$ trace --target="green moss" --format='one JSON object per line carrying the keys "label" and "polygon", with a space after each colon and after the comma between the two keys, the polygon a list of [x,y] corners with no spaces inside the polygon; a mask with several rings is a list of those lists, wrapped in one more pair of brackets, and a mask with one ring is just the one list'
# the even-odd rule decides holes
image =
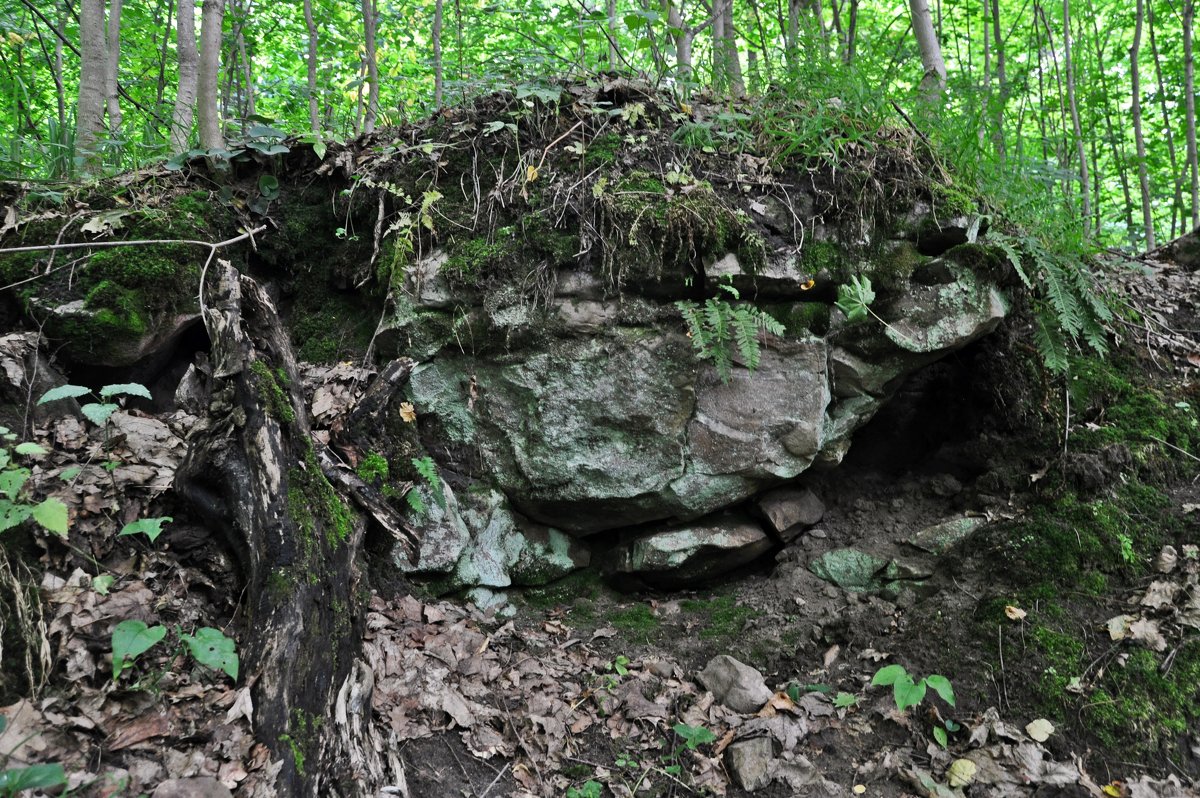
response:
{"label": "green moss", "polygon": [[704,599],[683,600],[680,604],[682,610],[699,616],[704,625],[698,634],[702,639],[735,638],[741,634],[747,621],[762,615],[761,611],[748,607],[738,605],[734,596],[723,595]]}
{"label": "green moss", "polygon": [[[1097,448],[1116,443],[1131,445],[1142,452],[1142,463],[1146,464],[1146,448],[1153,450],[1165,442],[1187,453],[1195,454],[1200,443],[1200,425],[1195,408],[1166,400],[1156,386],[1145,382],[1135,383],[1129,375],[1137,374],[1137,369],[1116,361],[1093,358],[1078,358],[1072,362],[1070,388],[1075,412],[1095,416],[1099,423],[1072,436],[1072,445],[1082,448]],[[1163,455],[1173,456],[1169,448]]]}
{"label": "green moss", "polygon": [[597,137],[587,145],[584,155],[584,163],[586,168],[590,169],[615,163],[616,157],[622,146],[622,137],[616,133],[608,133]]}
{"label": "green moss", "polygon": [[1100,687],[1089,697],[1082,710],[1082,718],[1105,746],[1130,750],[1135,757],[1151,757],[1161,753],[1171,754],[1179,738],[1200,719],[1200,644],[1200,639],[1191,638],[1176,652],[1170,669],[1163,673],[1160,655],[1144,649],[1133,650],[1123,662],[1117,661],[1105,671]]}
{"label": "green moss", "polygon": [[387,458],[375,452],[370,452],[360,463],[356,471],[360,478],[369,483],[383,482],[387,480],[389,475],[389,464]]}
{"label": "green moss", "polygon": [[819,302],[796,302],[761,306],[762,310],[785,326],[786,336],[793,337],[813,335],[822,336],[828,331],[832,306]]}
{"label": "green moss", "polygon": [[303,749],[293,736],[285,733],[279,737],[279,741],[287,745],[292,756],[297,773],[301,776],[305,776],[305,754]]}
{"label": "green moss", "polygon": [[301,293],[288,314],[288,329],[300,360],[315,363],[329,363],[361,357],[368,345],[375,326],[372,314],[364,312],[363,306],[352,297],[331,290],[319,282],[319,277],[305,278],[299,289]]}
{"label": "green moss", "polygon": [[654,637],[660,626],[659,620],[653,613],[650,607],[644,604],[637,604],[627,608],[616,611],[609,616],[609,624],[625,633],[625,638],[634,642],[649,643]]}
{"label": "green moss", "polygon": [[823,273],[828,274],[839,280],[848,277],[848,265],[844,252],[841,247],[834,243],[829,241],[812,240],[805,243],[799,254],[800,260],[799,264],[801,272],[814,277]]}
{"label": "green moss", "polygon": [[318,522],[324,533],[324,543],[332,549],[347,541],[353,526],[352,513],[322,473],[314,451],[310,444],[303,466],[288,470],[287,502],[289,514],[299,533],[299,546],[309,582],[315,584],[321,576],[317,571],[321,563],[321,541],[318,537]]}
{"label": "green moss", "polygon": [[252,381],[256,389],[266,404],[266,409],[269,414],[283,423],[289,424],[295,421],[295,414],[288,394],[280,383],[286,383],[286,377],[280,381],[279,376],[269,368],[263,360],[253,360],[249,367]]}
{"label": "green moss", "polygon": [[[444,268],[447,278],[453,282],[468,283],[475,283],[488,272],[489,268],[511,253],[512,249],[511,244],[507,237],[490,240],[486,237],[477,237],[454,243],[451,247],[449,257]],[[497,231],[496,236],[504,236],[504,231]]]}

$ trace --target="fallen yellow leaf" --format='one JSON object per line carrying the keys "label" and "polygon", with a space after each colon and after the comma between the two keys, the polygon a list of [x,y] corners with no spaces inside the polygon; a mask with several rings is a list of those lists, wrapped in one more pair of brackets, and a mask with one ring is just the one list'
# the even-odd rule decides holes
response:
{"label": "fallen yellow leaf", "polygon": [[973,782],[977,772],[977,764],[969,759],[961,758],[954,761],[951,765],[948,771],[948,783],[951,788],[963,787]]}
{"label": "fallen yellow leaf", "polygon": [[1018,620],[1022,620],[1027,616],[1027,612],[1022,609],[1008,604],[1005,608],[1005,613],[1008,618],[1015,621]]}
{"label": "fallen yellow leaf", "polygon": [[538,168],[532,165],[528,165],[526,173],[526,182],[534,182],[537,178],[539,174]]}
{"label": "fallen yellow leaf", "polygon": [[1054,733],[1055,729],[1052,723],[1045,719],[1036,719],[1027,725],[1025,728],[1026,733],[1033,739],[1038,742],[1044,742]]}
{"label": "fallen yellow leaf", "polygon": [[400,416],[405,423],[411,423],[415,421],[417,416],[413,403],[405,402],[400,404]]}
{"label": "fallen yellow leaf", "polygon": [[858,784],[853,787],[853,792],[857,795],[863,795],[866,791],[866,785]]}
{"label": "fallen yellow leaf", "polygon": [[807,281],[800,286],[800,290],[805,291],[810,290],[815,284],[815,280],[810,277]]}
{"label": "fallen yellow leaf", "polygon": [[1104,785],[1101,789],[1104,794],[1113,798],[1120,798],[1124,795],[1120,781],[1115,781],[1109,784]]}

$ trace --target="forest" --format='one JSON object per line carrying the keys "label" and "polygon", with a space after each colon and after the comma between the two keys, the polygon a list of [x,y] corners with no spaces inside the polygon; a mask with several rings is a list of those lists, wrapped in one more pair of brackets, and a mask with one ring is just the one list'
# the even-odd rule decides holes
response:
{"label": "forest", "polygon": [[267,3],[233,0],[0,0],[0,796],[631,798],[866,795],[881,798],[1173,798],[1200,794],[1200,177],[1195,115],[1194,0],[468,0]]}
{"label": "forest", "polygon": [[696,91],[771,101],[774,92],[837,97],[866,127],[894,115],[893,102],[915,115],[914,97],[937,95],[925,129],[960,163],[973,163],[991,185],[1004,185],[1007,175],[1019,175],[1058,195],[1075,223],[1105,245],[1153,248],[1157,240],[1171,240],[1199,223],[1200,187],[1196,164],[1192,2],[1011,1],[882,3],[868,0],[791,0],[708,3],[521,3],[339,4],[308,0],[301,6],[257,7],[251,2],[205,3],[199,11],[189,2],[56,4],[8,2],[0,17],[3,156],[0,173],[16,179],[57,180],[134,168],[190,150],[224,151],[227,141],[243,142],[276,132],[314,142],[341,141],[379,127],[412,121],[504,86],[535,97],[548,80],[603,71],[640,75],[685,99]]}

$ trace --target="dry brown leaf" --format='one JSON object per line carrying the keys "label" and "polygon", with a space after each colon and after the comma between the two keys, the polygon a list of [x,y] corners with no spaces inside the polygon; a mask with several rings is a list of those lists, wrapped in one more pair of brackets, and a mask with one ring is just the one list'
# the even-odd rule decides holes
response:
{"label": "dry brown leaf", "polygon": [[1025,619],[1027,615],[1026,611],[1015,606],[1010,605],[1006,605],[1005,610],[1005,615],[1011,620],[1017,621]]}

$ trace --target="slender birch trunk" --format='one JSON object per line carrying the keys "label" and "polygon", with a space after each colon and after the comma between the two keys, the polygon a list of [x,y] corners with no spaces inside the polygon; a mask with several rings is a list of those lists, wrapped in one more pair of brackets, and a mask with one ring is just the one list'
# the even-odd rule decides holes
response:
{"label": "slender birch trunk", "polygon": [[1193,37],[1193,26],[1195,14],[1195,0],[1184,0],[1183,24],[1185,64],[1186,139],[1188,167],[1191,184],[1191,224],[1193,229],[1200,227],[1200,165],[1197,158],[1197,145],[1196,124]]}
{"label": "slender birch trunk", "polygon": [[1152,55],[1153,55],[1160,110],[1163,121],[1174,191],[1171,220],[1171,240],[1178,236],[1177,218],[1183,212],[1182,183],[1181,174],[1178,162],[1175,136],[1173,132],[1173,123],[1167,103],[1167,92],[1162,73],[1161,60],[1157,44],[1155,22],[1154,3],[1148,6],[1148,24]]}
{"label": "slender birch trunk", "polygon": [[940,104],[946,87],[947,74],[939,40],[935,31],[928,0],[909,0],[912,26],[920,51],[924,72],[920,85],[922,93],[928,101]]}
{"label": "slender birch trunk", "polygon": [[607,28],[608,50],[608,70],[611,72],[617,70],[618,56],[616,44],[617,36],[617,19],[616,0],[606,0]]}
{"label": "slender birch trunk", "polygon": [[218,103],[218,82],[220,69],[222,34],[224,18],[224,0],[202,0],[202,22],[196,100],[196,113],[199,131],[200,146],[205,149],[223,150],[225,146]]}
{"label": "slender birch trunk", "polygon": [[[1006,144],[1004,127],[1008,93],[1005,45],[1002,33],[999,10],[999,0],[991,0],[992,6],[991,20],[992,24],[993,47],[995,59],[995,77],[998,91],[992,101],[993,139],[995,150],[1003,164],[1006,159]],[[984,36],[989,35],[985,29]]]}
{"label": "slender birch trunk", "polygon": [[[319,102],[317,94],[317,84],[318,32],[315,24],[313,10],[313,0],[304,0],[303,10],[307,32],[307,55],[306,59],[309,117],[311,133],[319,133],[321,129],[319,114]],[[438,0],[439,10],[442,0]]]}
{"label": "slender birch trunk", "polygon": [[1144,0],[1137,0],[1135,28],[1133,42],[1130,48],[1131,79],[1132,89],[1132,106],[1131,110],[1137,154],[1139,181],[1140,185],[1143,220],[1147,249],[1155,249],[1155,239],[1149,179],[1146,160],[1146,150],[1142,126],[1141,93],[1139,70],[1139,57],[1144,19]]}
{"label": "slender birch trunk", "polygon": [[76,150],[82,160],[84,170],[89,173],[100,172],[101,161],[98,149],[99,136],[102,128],[105,102],[106,68],[103,0],[81,0],[79,20],[80,38],[80,75],[76,115]]}
{"label": "slender birch trunk", "polygon": [[105,76],[105,98],[108,116],[108,125],[111,137],[115,139],[119,138],[122,124],[122,113],[118,91],[118,76],[120,57],[121,21],[124,0],[111,0],[107,22]]}
{"label": "slender birch trunk", "polygon": [[374,0],[362,0],[362,9],[364,33],[364,57],[366,69],[366,79],[368,83],[366,105],[362,127],[363,133],[369,133],[374,131],[378,116],[379,104],[378,68],[376,44],[377,18],[377,8]]}
{"label": "slender birch trunk", "polygon": [[434,54],[434,69],[435,73],[434,100],[435,108],[441,109],[444,102],[444,71],[442,37],[444,6],[444,0],[436,0],[432,34]]}
{"label": "slender birch trunk", "polygon": [[194,0],[179,0],[177,14],[178,86],[172,121],[171,136],[171,148],[176,153],[186,151],[189,147],[194,112],[197,100],[199,56],[196,43],[194,12]]}
{"label": "slender birch trunk", "polygon": [[1071,46],[1071,31],[1070,0],[1062,0],[1064,30],[1063,34],[1064,66],[1066,78],[1068,103],[1079,162],[1079,170],[1082,188],[1081,195],[1085,237],[1090,234],[1091,201],[1089,195],[1089,173],[1075,89],[1075,77]]}

